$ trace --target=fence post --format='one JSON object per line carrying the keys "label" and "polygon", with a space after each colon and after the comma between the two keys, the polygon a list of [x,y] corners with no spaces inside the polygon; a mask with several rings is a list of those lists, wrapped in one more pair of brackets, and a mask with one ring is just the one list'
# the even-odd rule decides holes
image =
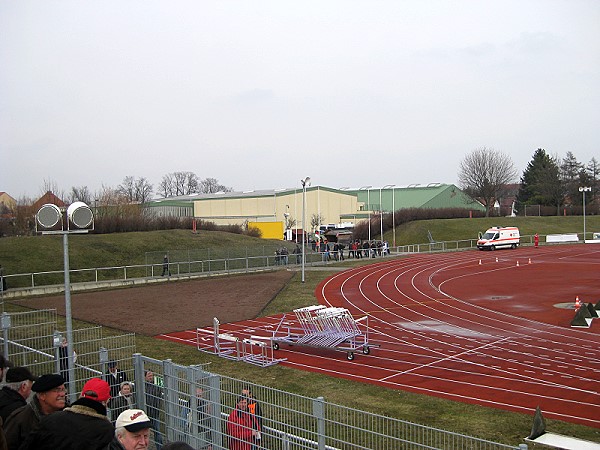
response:
{"label": "fence post", "polygon": [[318,397],[313,400],[313,414],[317,421],[317,441],[319,450],[325,450],[325,420],[324,401],[324,397]]}
{"label": "fence post", "polygon": [[165,397],[164,401],[165,411],[165,433],[167,442],[175,439],[176,422],[179,416],[178,414],[179,404],[178,396],[177,381],[173,375],[173,366],[171,358],[163,361],[163,376]]}
{"label": "fence post", "polygon": [[144,409],[147,413],[147,407],[145,404],[145,380],[144,365],[141,353],[134,353],[133,358],[134,378],[135,384],[138,388],[135,389],[135,397],[137,405],[145,405]]}
{"label": "fence post", "polygon": [[2,315],[1,322],[3,333],[3,343],[4,349],[3,353],[8,360],[10,358],[8,344],[8,331],[11,326],[11,316],[7,312],[3,312]]}

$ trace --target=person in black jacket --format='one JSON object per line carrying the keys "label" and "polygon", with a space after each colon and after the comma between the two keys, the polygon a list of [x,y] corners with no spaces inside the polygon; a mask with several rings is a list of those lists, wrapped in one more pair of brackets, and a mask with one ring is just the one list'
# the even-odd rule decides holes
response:
{"label": "person in black jacket", "polygon": [[13,411],[27,404],[26,399],[29,397],[33,383],[37,379],[26,367],[13,367],[8,369],[6,376],[6,384],[0,391],[0,416],[4,422]]}
{"label": "person in black jacket", "polygon": [[32,390],[36,394],[27,405],[17,409],[9,416],[4,424],[4,428],[8,450],[17,450],[21,444],[27,437],[31,431],[37,427],[42,417],[64,409],[66,396],[65,381],[61,375],[55,374],[43,374],[33,385]]}
{"label": "person in black jacket", "polygon": [[121,383],[127,380],[126,373],[119,369],[117,361],[112,360],[108,362],[108,372],[104,376],[105,381],[110,385],[110,396],[115,397],[119,395],[120,387]]}
{"label": "person in black jacket", "polygon": [[115,429],[108,419],[106,405],[110,397],[110,387],[107,382],[98,378],[91,378],[84,386],[79,399],[70,406],[61,411],[45,416],[40,422],[38,428],[32,431],[21,446],[19,450],[71,450],[75,449],[98,450],[105,450],[114,437]]}

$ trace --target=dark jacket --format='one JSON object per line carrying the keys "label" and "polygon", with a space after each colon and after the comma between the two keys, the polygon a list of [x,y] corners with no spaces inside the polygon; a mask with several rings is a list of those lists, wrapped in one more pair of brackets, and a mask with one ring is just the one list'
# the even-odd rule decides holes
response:
{"label": "dark jacket", "polygon": [[116,436],[115,436],[111,442],[108,447],[108,450],[124,450],[124,448],[121,444]]}
{"label": "dark jacket", "polygon": [[81,398],[63,410],[43,417],[39,424],[38,428],[30,433],[27,439],[19,449],[22,450],[105,450],[113,439],[115,430],[106,415],[106,407],[100,403],[87,398]]}
{"label": "dark jacket", "polygon": [[109,371],[104,374],[103,378],[110,386],[110,394],[113,398],[119,395],[120,387],[121,382],[127,381],[126,373],[121,370],[117,369],[115,376]]}
{"label": "dark jacket", "polygon": [[35,429],[44,415],[41,410],[37,396],[34,396],[30,403],[25,406],[19,408],[10,415],[4,424],[4,428],[7,445],[9,450],[17,450],[27,437],[31,431]]}
{"label": "dark jacket", "polygon": [[21,394],[8,386],[4,386],[0,391],[0,416],[5,423],[10,414],[15,410],[27,404],[26,401]]}

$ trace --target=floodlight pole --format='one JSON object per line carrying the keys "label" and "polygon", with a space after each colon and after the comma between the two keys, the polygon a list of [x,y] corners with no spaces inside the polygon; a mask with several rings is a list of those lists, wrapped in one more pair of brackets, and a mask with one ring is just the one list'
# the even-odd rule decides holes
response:
{"label": "floodlight pole", "polygon": [[393,184],[389,184],[382,187],[386,189],[392,188],[392,218],[393,238],[393,247],[396,247],[396,242],[395,211],[395,185]]}
{"label": "floodlight pole", "polygon": [[586,240],[586,201],[585,203],[586,192],[591,191],[591,187],[587,186],[583,187],[579,187],[579,191],[582,192],[583,196],[583,241],[585,244]]}
{"label": "floodlight pole", "polygon": [[371,238],[371,223],[370,196],[370,188],[372,188],[372,186],[368,185],[370,186],[363,186],[358,190],[362,190],[367,189],[367,193],[368,197],[367,201],[368,221],[368,239],[370,242]]}
{"label": "floodlight pole", "polygon": [[303,231],[302,244],[302,261],[301,282],[304,283],[305,281],[305,257],[306,235],[306,229],[305,225],[306,213],[306,185],[310,186],[310,181],[311,183],[310,177],[303,178],[305,179],[300,180],[302,185],[303,190],[302,217],[302,227]]}
{"label": "floodlight pole", "polygon": [[[68,379],[67,383],[68,395],[69,400],[75,399],[76,392],[75,385],[74,362],[73,333],[71,303],[70,280],[69,252],[68,235],[72,233],[77,234],[88,233],[89,229],[84,228],[93,224],[93,214],[87,205],[82,202],[74,202],[67,210],[66,230],[65,225],[62,221],[62,213],[58,207],[52,204],[47,204],[42,206],[36,215],[36,232],[38,229],[38,224],[42,228],[41,235],[61,234],[63,238],[64,285],[65,295],[65,314],[67,341],[67,373]],[[69,224],[72,222],[76,229],[70,229]],[[60,229],[54,229],[61,222]]]}
{"label": "floodlight pole", "polygon": [[68,239],[68,232],[63,232],[63,248],[64,270],[65,305],[66,328],[67,340],[67,354],[68,384],[68,396],[70,397],[75,393],[75,389],[71,389],[75,386],[74,381],[75,380],[74,373],[73,333],[71,303],[70,280],[69,248]]}

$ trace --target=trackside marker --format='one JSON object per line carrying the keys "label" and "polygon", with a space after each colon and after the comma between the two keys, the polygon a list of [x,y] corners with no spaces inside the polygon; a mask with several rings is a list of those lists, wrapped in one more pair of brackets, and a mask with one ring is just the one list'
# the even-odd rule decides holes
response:
{"label": "trackside marker", "polygon": [[516,264],[516,266],[519,267],[519,262],[517,259]]}
{"label": "trackside marker", "polygon": [[577,310],[582,306],[581,302],[578,295],[577,297],[576,295],[575,304],[575,309]]}
{"label": "trackside marker", "polygon": [[479,265],[482,265],[482,261],[480,258],[479,263]]}
{"label": "trackside marker", "polygon": [[528,264],[531,264],[531,258],[528,259]]}
{"label": "trackside marker", "polygon": [[497,256],[496,259],[496,263],[499,261]]}

